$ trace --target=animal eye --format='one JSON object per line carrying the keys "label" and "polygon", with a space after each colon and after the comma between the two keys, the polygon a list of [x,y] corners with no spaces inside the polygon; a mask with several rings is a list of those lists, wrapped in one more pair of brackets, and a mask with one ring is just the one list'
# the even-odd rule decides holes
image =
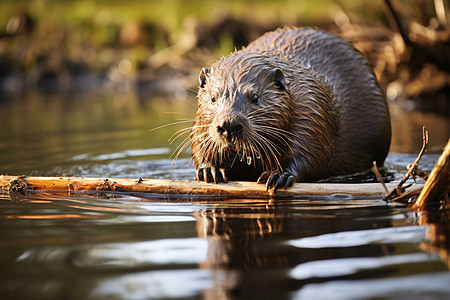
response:
{"label": "animal eye", "polygon": [[258,104],[259,103],[259,99],[258,94],[257,96],[256,94],[252,96],[251,100],[253,104]]}
{"label": "animal eye", "polygon": [[211,101],[213,104],[216,100],[215,96],[211,96]]}

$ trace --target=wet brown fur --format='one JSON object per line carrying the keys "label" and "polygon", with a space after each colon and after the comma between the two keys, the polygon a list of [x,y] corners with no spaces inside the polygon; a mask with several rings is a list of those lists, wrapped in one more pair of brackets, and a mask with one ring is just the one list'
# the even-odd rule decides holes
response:
{"label": "wet brown fur", "polygon": [[[199,88],[196,118],[190,134],[193,161],[197,170],[209,169],[222,181],[217,171],[221,170],[228,180],[256,180],[264,171],[273,170],[292,173],[296,181],[312,181],[336,175],[353,173],[369,169],[374,161],[381,166],[389,150],[391,134],[388,108],[384,95],[377,85],[374,75],[363,56],[349,43],[333,35],[316,30],[288,28],[267,33],[245,48],[219,60],[204,74],[205,86]],[[218,129],[231,122],[242,125],[232,134],[222,134]],[[280,69],[284,77],[284,86],[280,86],[273,74],[274,69]],[[255,94],[258,98],[258,103],[251,102]]]}

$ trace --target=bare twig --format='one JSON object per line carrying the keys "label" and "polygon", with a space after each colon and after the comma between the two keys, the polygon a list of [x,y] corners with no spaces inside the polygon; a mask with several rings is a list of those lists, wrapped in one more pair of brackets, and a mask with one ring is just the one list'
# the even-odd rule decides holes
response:
{"label": "bare twig", "polygon": [[[418,176],[425,181],[427,180],[428,176],[429,175],[425,172],[416,167],[413,171],[411,175],[415,178],[415,176]],[[412,164],[411,164],[407,166],[408,171],[412,166]]]}
{"label": "bare twig", "polygon": [[416,198],[421,192],[423,187],[418,187],[420,188],[416,188],[403,193],[399,196],[395,197],[390,200],[392,202],[406,202],[410,199],[412,198]]}
{"label": "bare twig", "polygon": [[401,22],[401,18],[397,12],[394,8],[391,0],[385,0],[384,2],[388,12],[387,16],[392,25],[390,25],[396,27],[402,38],[405,43],[406,44],[410,44],[410,40],[408,34],[403,27]]}
{"label": "bare twig", "polygon": [[388,190],[384,181],[378,169],[376,161],[373,161],[373,168],[378,181],[379,182],[381,183],[386,192],[387,195],[389,192],[389,190]]}
{"label": "bare twig", "polygon": [[[421,28],[421,26],[417,26],[418,22],[409,18],[402,17],[401,9],[395,7],[399,5],[393,5],[393,0],[383,0],[387,9],[387,16],[393,26],[397,29],[406,45],[410,46],[415,53],[419,53],[424,56],[426,60],[434,64],[440,68],[438,69],[449,71],[450,67],[447,45],[448,35],[446,32],[444,40],[437,41],[436,38],[428,38],[426,43],[410,39],[411,33],[413,36],[417,28]],[[440,12],[437,18],[440,18],[439,22],[443,22],[447,19],[442,16],[441,12],[443,8],[445,14],[445,5],[444,7],[440,5],[440,1],[434,1],[438,5],[436,13]],[[446,24],[445,28],[448,30]]]}
{"label": "bare twig", "polygon": [[434,4],[435,8],[436,16],[440,24],[444,27],[448,26],[446,13],[445,6],[443,0],[434,0]]}
{"label": "bare twig", "polygon": [[418,165],[423,156],[426,151],[428,143],[428,131],[425,130],[425,127],[423,127],[422,147],[417,157],[406,173],[402,179],[397,185],[383,200],[388,200],[393,197],[400,196],[404,191],[406,187],[403,187],[403,185],[408,179],[411,175],[415,173]]}

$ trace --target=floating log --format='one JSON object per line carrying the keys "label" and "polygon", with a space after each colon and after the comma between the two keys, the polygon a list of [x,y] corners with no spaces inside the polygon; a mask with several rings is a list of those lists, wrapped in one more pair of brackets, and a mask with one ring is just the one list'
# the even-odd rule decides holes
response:
{"label": "floating log", "polygon": [[[4,191],[24,193],[31,191],[67,191],[68,193],[80,191],[104,191],[134,193],[147,193],[198,196],[205,195],[217,197],[250,198],[296,197],[304,195],[319,196],[329,196],[342,194],[352,196],[364,196],[381,197],[385,195],[383,187],[377,183],[340,184],[334,183],[297,183],[286,190],[277,190],[275,196],[271,190],[267,192],[264,185],[253,182],[233,182],[217,184],[211,184],[195,181],[171,180],[149,179],[97,178],[69,177],[48,177],[0,176],[0,186]],[[388,188],[393,188],[396,184],[388,184]]]}

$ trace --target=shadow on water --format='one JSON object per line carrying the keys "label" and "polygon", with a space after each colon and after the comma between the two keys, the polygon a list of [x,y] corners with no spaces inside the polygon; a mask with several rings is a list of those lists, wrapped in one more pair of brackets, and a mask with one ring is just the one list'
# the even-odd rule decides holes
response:
{"label": "shadow on water", "polygon": [[[257,199],[168,198],[164,195],[87,194],[55,194],[35,193],[11,200],[2,190],[0,197],[0,296],[6,299],[120,299],[177,298],[232,299],[260,298],[264,299],[359,298],[444,298],[450,295],[448,264],[448,220],[430,213],[418,215],[399,205],[387,204],[375,198],[329,197],[303,197],[273,201]],[[139,99],[131,95],[101,93],[71,95],[67,100],[59,96],[27,95],[19,99],[1,99],[0,104],[0,173],[57,176],[61,175],[193,179],[193,167],[189,165],[189,152],[183,152],[175,165],[169,157],[184,137],[171,146],[167,140],[177,130],[190,126],[189,122],[150,131],[158,126],[191,118],[195,109],[195,99]],[[396,180],[404,173],[406,165],[414,160],[421,144],[421,126],[426,125],[430,133],[430,153],[438,153],[449,135],[448,119],[440,116],[403,111],[392,108],[394,143],[386,164]],[[426,154],[419,167],[429,171],[438,158],[438,154]]]}

